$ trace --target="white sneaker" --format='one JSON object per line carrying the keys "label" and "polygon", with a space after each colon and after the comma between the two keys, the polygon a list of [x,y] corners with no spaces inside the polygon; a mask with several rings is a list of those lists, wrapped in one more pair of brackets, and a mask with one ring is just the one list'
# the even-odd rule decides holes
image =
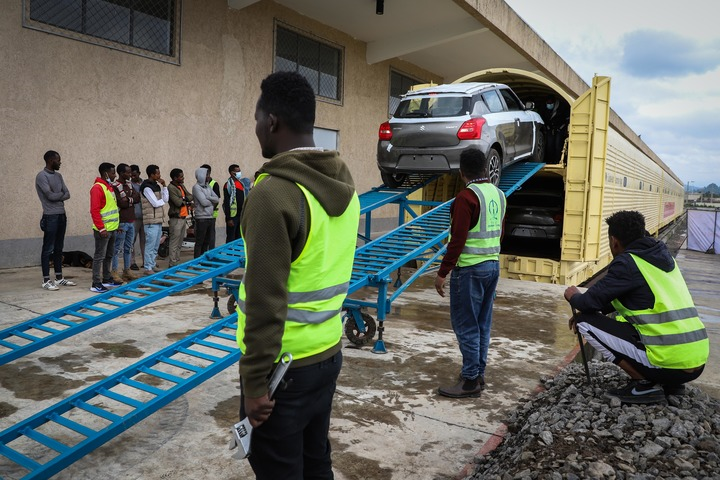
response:
{"label": "white sneaker", "polygon": [[56,285],[61,286],[76,286],[77,284],[73,281],[68,280],[64,278],[55,281]]}
{"label": "white sneaker", "polygon": [[43,288],[47,290],[54,291],[59,290],[59,288],[56,284],[54,280],[50,279],[42,284],[42,288]]}

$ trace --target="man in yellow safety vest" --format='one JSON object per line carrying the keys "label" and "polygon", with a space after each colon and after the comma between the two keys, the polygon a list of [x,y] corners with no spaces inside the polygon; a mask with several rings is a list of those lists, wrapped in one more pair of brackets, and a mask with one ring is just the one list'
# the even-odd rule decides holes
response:
{"label": "man in yellow safety vest", "polygon": [[112,184],[116,176],[115,165],[105,162],[99,165],[99,176],[90,190],[90,211],[93,223],[93,231],[95,242],[95,250],[93,259],[91,291],[97,293],[107,292],[109,287],[111,288],[122,284],[122,282],[111,278],[111,263],[114,252],[115,234],[119,226],[119,212],[115,192]]}
{"label": "man in yellow safety vest", "polygon": [[[262,168],[244,208],[241,224],[247,263],[239,291],[237,340],[242,354],[239,364],[241,384],[241,417],[247,415],[253,427],[249,461],[257,479],[313,478],[332,479],[331,451],[328,435],[332,403],[338,375],[342,364],[341,343],[342,330],[341,311],[351,278],[359,216],[359,202],[350,171],[336,152],[314,147],[315,94],[306,79],[296,72],[276,72],[263,80],[255,114],[257,137],[264,157],[270,159]],[[293,363],[286,375],[287,388],[276,392],[273,399],[268,398],[268,375],[284,352],[292,353]]]}
{"label": "man in yellow safety vest", "polygon": [[[618,398],[622,403],[637,404],[665,402],[667,395],[684,393],[684,384],[699,377],[703,370],[709,354],[709,340],[679,268],[664,243],[646,234],[644,216],[636,211],[620,211],[607,218],[610,250],[614,258],[608,268],[607,274],[583,294],[574,286],[568,287],[563,296],[581,313],[570,320],[570,328],[579,330],[583,337],[608,360],[618,365],[632,378],[624,388],[607,390],[606,396]],[[604,315],[616,311],[614,318]]]}
{"label": "man in yellow safety vest", "polygon": [[505,194],[491,183],[487,174],[487,157],[478,148],[469,148],[460,153],[460,176],[467,186],[459,192],[451,208],[451,229],[447,250],[435,279],[435,287],[439,295],[445,296],[444,287],[446,275],[451,272],[450,287],[450,308],[451,322],[462,356],[462,367],[458,381],[453,385],[439,387],[438,394],[453,398],[478,397],[485,386],[485,372],[490,336],[494,298],[499,276],[499,258],[506,206]]}

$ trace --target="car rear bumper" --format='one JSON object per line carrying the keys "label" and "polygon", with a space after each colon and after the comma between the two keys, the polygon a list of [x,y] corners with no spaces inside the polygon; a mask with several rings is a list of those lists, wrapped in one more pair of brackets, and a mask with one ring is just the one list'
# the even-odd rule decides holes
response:
{"label": "car rear bumper", "polygon": [[383,171],[390,173],[447,173],[459,171],[460,159],[461,152],[469,147],[477,147],[487,154],[490,146],[476,143],[461,142],[457,145],[439,148],[390,147],[390,142],[382,141],[378,143],[377,161],[379,168]]}

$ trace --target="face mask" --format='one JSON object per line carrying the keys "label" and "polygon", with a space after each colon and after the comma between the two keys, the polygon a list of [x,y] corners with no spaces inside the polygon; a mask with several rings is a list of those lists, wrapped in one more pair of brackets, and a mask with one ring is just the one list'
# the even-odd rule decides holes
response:
{"label": "face mask", "polygon": [[546,107],[548,110],[552,110],[554,107],[554,103],[548,103],[547,105],[546,103]]}
{"label": "face mask", "polygon": [[242,178],[242,173],[240,171],[235,173],[235,178],[239,180]]}

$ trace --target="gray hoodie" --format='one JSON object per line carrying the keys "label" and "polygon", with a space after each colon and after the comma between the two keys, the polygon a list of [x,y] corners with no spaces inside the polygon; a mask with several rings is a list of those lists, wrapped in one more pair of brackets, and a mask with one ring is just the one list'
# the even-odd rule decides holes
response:
{"label": "gray hoodie", "polygon": [[193,186],[192,191],[195,205],[194,208],[194,217],[197,219],[212,219],[215,205],[217,205],[220,200],[213,190],[207,184],[207,168],[198,168],[195,172],[197,183]]}

